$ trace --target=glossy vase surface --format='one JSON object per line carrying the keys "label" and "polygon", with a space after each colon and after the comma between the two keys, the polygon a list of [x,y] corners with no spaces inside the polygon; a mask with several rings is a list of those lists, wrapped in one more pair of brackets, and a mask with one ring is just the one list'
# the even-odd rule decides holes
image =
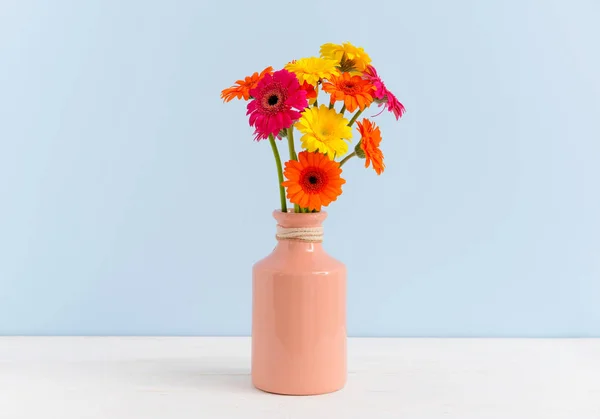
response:
{"label": "glossy vase surface", "polygon": [[[253,268],[252,335],[252,381],[255,387],[268,392],[292,395],[307,395],[329,393],[340,389],[345,385],[347,375],[346,358],[346,270],[345,265],[326,254],[321,242],[308,242],[296,239],[278,239],[276,247],[270,255],[255,264]],[[327,214],[323,212],[315,213],[284,213],[275,210],[274,215],[278,226],[285,228],[320,228]]]}

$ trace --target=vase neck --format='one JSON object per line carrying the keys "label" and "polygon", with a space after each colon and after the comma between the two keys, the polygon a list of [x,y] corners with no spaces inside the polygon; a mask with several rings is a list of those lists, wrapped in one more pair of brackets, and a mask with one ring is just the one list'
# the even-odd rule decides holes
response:
{"label": "vase neck", "polygon": [[276,211],[272,214],[277,221],[277,230],[276,237],[279,242],[298,242],[303,243],[318,244],[323,241],[323,229],[322,224],[327,215],[325,212],[315,213],[292,213],[294,212],[283,213],[280,211]]}

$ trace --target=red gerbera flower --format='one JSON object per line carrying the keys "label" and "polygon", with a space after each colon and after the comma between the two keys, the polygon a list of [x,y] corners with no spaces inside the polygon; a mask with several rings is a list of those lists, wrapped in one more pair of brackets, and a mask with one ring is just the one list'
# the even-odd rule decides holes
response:
{"label": "red gerbera flower", "polygon": [[301,88],[297,78],[294,74],[284,69],[270,74],[266,74],[249,93],[254,99],[247,104],[247,115],[250,115],[249,122],[255,129],[255,140],[267,139],[270,135],[277,136],[282,129],[290,127],[301,116],[300,111],[307,107],[306,91]]}
{"label": "red gerbera flower", "polygon": [[389,91],[377,73],[376,69],[373,66],[369,65],[366,69],[363,75],[364,78],[372,83],[375,87],[375,91],[373,95],[380,107],[386,105],[388,111],[393,112],[397,120],[404,114],[405,110],[404,106],[399,101],[394,94]]}
{"label": "red gerbera flower", "polygon": [[313,85],[312,85],[307,82],[305,80],[301,86],[301,88],[307,92],[306,98],[307,98],[309,105],[312,105],[317,100],[318,92]]}

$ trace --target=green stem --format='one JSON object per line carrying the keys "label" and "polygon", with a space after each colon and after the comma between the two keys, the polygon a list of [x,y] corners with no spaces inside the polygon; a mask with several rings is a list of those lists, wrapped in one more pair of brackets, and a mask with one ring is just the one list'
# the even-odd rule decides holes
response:
{"label": "green stem", "polygon": [[275,140],[272,134],[270,134],[269,139],[275,160],[277,168],[278,177],[279,183],[279,188],[281,204],[281,211],[287,214],[287,204],[285,194],[285,189],[282,185],[283,181],[284,181],[283,176],[282,166],[280,157]]}
{"label": "green stem", "polygon": [[344,159],[340,161],[340,167],[344,165],[348,160],[355,156],[356,156],[356,152],[352,152],[351,154],[347,155]]}
{"label": "green stem", "polygon": [[340,112],[341,115],[343,115],[346,110],[346,108],[345,104],[344,104],[341,109]]}
{"label": "green stem", "polygon": [[333,109],[334,105],[334,103],[330,103],[329,108],[329,109]]}
{"label": "green stem", "polygon": [[294,141],[293,134],[293,126],[289,128],[288,127],[287,132],[288,145],[290,158],[292,160],[297,160],[297,155],[295,151]]}
{"label": "green stem", "polygon": [[361,114],[363,112],[362,110],[358,110],[357,112],[352,118],[348,124],[348,126],[352,126],[353,124],[356,120]]}
{"label": "green stem", "polygon": [[318,104],[318,100],[315,100],[314,104],[313,105],[314,107],[318,107],[319,105]]}
{"label": "green stem", "polygon": [[[295,151],[293,132],[294,128],[292,126],[287,129],[287,135],[288,143],[290,158],[292,160],[298,160],[297,155]],[[299,213],[300,209],[299,205],[295,204],[294,205],[294,213]]]}

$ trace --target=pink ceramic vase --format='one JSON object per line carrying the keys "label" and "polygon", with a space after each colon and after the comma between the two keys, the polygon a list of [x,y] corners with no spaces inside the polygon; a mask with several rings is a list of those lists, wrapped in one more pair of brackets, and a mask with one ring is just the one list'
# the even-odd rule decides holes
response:
{"label": "pink ceramic vase", "polygon": [[[324,250],[320,242],[308,242],[297,239],[278,239],[277,245],[271,254],[253,266],[252,365],[252,380],[255,387],[268,392],[292,395],[308,395],[328,393],[341,389],[346,381],[346,272],[345,265],[329,256]],[[308,228],[321,227],[327,213],[284,213],[276,210],[273,214],[279,227],[289,228]]]}

